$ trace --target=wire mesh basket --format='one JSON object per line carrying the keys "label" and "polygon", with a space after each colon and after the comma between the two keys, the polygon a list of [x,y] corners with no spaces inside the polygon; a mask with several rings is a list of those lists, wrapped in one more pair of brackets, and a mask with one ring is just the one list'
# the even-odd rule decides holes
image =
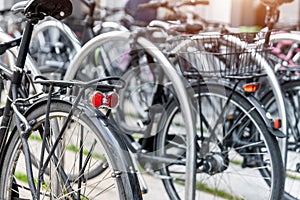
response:
{"label": "wire mesh basket", "polygon": [[203,34],[197,35],[181,36],[170,42],[170,46],[171,52],[177,56],[177,60],[181,70],[185,72],[191,71],[196,72],[203,77],[214,77],[231,78],[242,79],[265,75],[263,67],[264,62],[266,62],[264,58],[269,50],[261,43],[256,42],[254,33],[244,33],[242,34],[232,34],[228,35],[218,34]]}

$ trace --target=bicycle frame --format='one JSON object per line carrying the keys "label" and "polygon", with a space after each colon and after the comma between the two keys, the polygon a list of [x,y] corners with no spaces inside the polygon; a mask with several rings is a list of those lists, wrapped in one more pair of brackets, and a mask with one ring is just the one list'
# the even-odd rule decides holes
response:
{"label": "bicycle frame", "polygon": [[[30,126],[28,122],[20,112],[18,107],[15,103],[19,97],[18,95],[20,94],[24,97],[28,97],[28,91],[26,91],[21,87],[22,85],[23,76],[26,74],[24,70],[25,63],[26,59],[29,49],[29,45],[33,31],[35,23],[29,20],[26,24],[21,41],[19,54],[17,58],[16,63],[15,69],[12,73],[8,70],[4,68],[3,69],[7,76],[11,78],[11,83],[8,89],[8,95],[6,103],[4,109],[3,114],[3,118],[1,123],[0,136],[0,150],[1,154],[0,161],[5,157],[5,153],[6,143],[11,135],[9,135],[10,127],[12,122],[12,118],[14,118],[17,129],[20,134],[23,146],[23,150],[25,155],[26,168],[26,172],[28,176],[29,185],[32,196],[35,200],[37,197],[37,189],[40,187],[36,188],[33,177],[33,173],[31,165],[30,153],[26,137],[27,134],[30,130]],[[49,153],[49,157],[53,156],[53,154]],[[14,115],[11,115],[13,111]]]}
{"label": "bicycle frame", "polygon": [[[6,79],[11,78],[11,84],[8,90],[9,92],[3,113],[3,118],[1,124],[2,127],[0,131],[1,151],[0,161],[4,159],[6,150],[6,144],[9,144],[10,139],[7,139],[12,136],[9,132],[10,130],[10,126],[14,118],[15,123],[14,124],[20,134],[25,156],[26,172],[30,189],[33,199],[38,199],[41,187],[41,180],[39,180],[37,187],[33,178],[32,162],[30,158],[32,153],[30,152],[27,140],[28,134],[31,130],[31,126],[24,116],[18,105],[16,102],[26,101],[39,96],[37,95],[28,98],[28,91],[23,91],[23,76],[27,74],[24,69],[26,56],[29,49],[29,43],[33,32],[34,22],[28,21],[25,28],[21,42],[19,55],[17,58],[16,69],[12,72],[4,67],[0,66],[0,70],[2,70]],[[65,183],[68,192],[73,193],[70,183],[67,176],[61,167],[55,154],[55,150],[64,131],[62,130],[58,134],[53,146],[50,148],[46,142],[46,137],[43,137],[42,151],[48,151],[48,156],[45,158],[41,157],[39,165],[42,166],[39,172],[41,178],[45,172],[45,168],[51,159],[56,164],[60,173]],[[67,87],[74,85],[82,88],[74,102],[72,104],[72,109],[76,108],[87,87],[93,86],[99,80],[94,80],[86,83],[74,83],[58,81],[38,81],[38,83],[49,85],[48,97],[47,102],[43,101],[49,108],[52,97],[53,86]],[[47,126],[49,126],[49,110],[46,111],[45,135],[47,135]],[[71,119],[73,109],[69,113],[67,120],[63,123],[66,128]],[[111,88],[111,86],[105,86],[105,88]],[[26,99],[19,99],[21,93],[21,97]],[[35,103],[32,108],[37,105]]]}
{"label": "bicycle frame", "polygon": [[[3,114],[3,118],[1,123],[0,136],[0,142],[1,160],[3,159],[3,154],[5,146],[9,133],[9,129],[11,121],[11,114],[12,108],[16,114],[15,118],[17,127],[19,131],[23,137],[26,135],[26,131],[28,131],[28,126],[24,131],[24,127],[21,127],[22,118],[19,114],[17,106],[12,106],[13,101],[14,101],[18,98],[18,94],[19,90],[23,90],[20,87],[23,75],[24,75],[24,67],[26,58],[29,48],[29,44],[30,40],[33,30],[34,25],[31,21],[27,21],[21,42],[20,47],[19,55],[17,58],[15,70],[13,71],[11,80],[11,84],[8,91],[8,97],[4,109]],[[28,168],[26,168],[29,179],[27,180],[31,180],[29,183],[31,189],[34,189],[34,185],[32,171]],[[22,142],[23,142],[25,154],[29,155],[30,154],[26,146],[27,142],[23,138]],[[30,162],[30,160],[26,160],[26,163]],[[32,193],[33,197],[35,195]],[[33,191],[35,190],[30,190]]]}
{"label": "bicycle frame", "polygon": [[[38,179],[38,185],[36,185],[33,173],[32,165],[34,161],[31,160],[32,153],[29,148],[28,137],[31,131],[31,124],[27,120],[24,114],[27,114],[23,108],[23,104],[17,104],[22,101],[26,102],[38,96],[38,95],[29,96],[29,89],[26,82],[25,88],[23,83],[24,78],[27,74],[25,67],[26,59],[29,52],[30,41],[31,41],[33,30],[36,23],[44,17],[45,12],[39,11],[42,13],[36,13],[32,16],[30,12],[26,13],[28,18],[26,22],[22,37],[20,41],[20,45],[15,67],[12,72],[4,67],[0,67],[4,74],[5,80],[11,80],[10,85],[8,88],[8,95],[3,112],[0,131],[0,161],[4,160],[6,151],[10,143],[13,133],[20,134],[20,139],[22,144],[23,152],[25,156],[26,172],[29,186],[28,191],[30,190],[33,199],[39,199],[41,187],[42,177],[45,172],[45,169],[50,160],[57,164],[57,169],[66,186],[66,192],[73,192],[73,190],[70,186],[70,182],[68,178],[60,164],[58,164],[57,158],[54,153],[55,149],[59,142],[62,134],[70,121],[73,113],[73,108],[76,108],[82,96],[85,92],[84,90],[93,83],[98,81],[89,82],[81,85],[83,88],[74,103],[72,101],[72,108],[62,129],[55,140],[53,147],[50,148],[46,142],[46,137],[43,137],[42,151],[48,151],[48,156],[44,159],[44,155],[42,152],[39,164],[41,166]],[[50,82],[48,99],[46,103],[48,108],[45,114],[46,115],[45,124],[45,136],[50,130],[49,116],[50,108],[50,104],[53,88],[56,82]],[[5,50],[13,46],[17,46],[19,44],[16,39],[6,44],[14,43],[6,46]],[[69,82],[65,83],[59,82],[58,86],[70,86]],[[29,103],[24,105],[27,109],[30,105],[32,109],[37,105]],[[21,10],[25,9],[24,1],[20,7],[16,6],[17,7]],[[76,197],[75,194],[71,194],[73,199],[78,199],[81,197]],[[10,132],[11,125],[14,125],[14,132]],[[28,4],[30,8],[34,8],[35,4]],[[131,158],[126,159],[121,156],[126,162]],[[97,121],[102,121],[100,117]],[[107,132],[109,131],[103,130],[101,132]],[[110,138],[116,138],[118,137],[112,136]],[[139,194],[137,190],[134,194]],[[99,125],[99,128],[105,129]],[[87,110],[87,106],[83,108]],[[117,145],[118,140],[115,139]]]}

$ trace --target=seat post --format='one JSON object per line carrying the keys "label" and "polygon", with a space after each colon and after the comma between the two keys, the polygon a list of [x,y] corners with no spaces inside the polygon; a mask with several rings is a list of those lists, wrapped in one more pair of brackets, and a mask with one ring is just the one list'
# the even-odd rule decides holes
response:
{"label": "seat post", "polygon": [[25,64],[26,58],[29,51],[30,42],[32,35],[34,24],[29,20],[30,21],[26,21],[26,25],[23,33],[22,38],[20,45],[20,46],[16,63],[16,67],[23,69]]}

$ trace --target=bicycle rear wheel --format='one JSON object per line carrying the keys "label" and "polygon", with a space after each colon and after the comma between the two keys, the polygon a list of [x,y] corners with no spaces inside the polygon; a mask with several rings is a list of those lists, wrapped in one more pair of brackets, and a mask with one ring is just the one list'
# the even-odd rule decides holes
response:
{"label": "bicycle rear wheel", "polygon": [[[141,199],[140,191],[138,181],[134,173],[130,172],[131,163],[128,153],[122,144],[114,137],[115,133],[111,132],[113,128],[104,118],[100,121],[99,119],[91,116],[94,112],[88,114],[83,112],[83,109],[76,109],[63,132],[63,136],[59,140],[57,134],[61,131],[71,109],[71,105],[63,102],[51,102],[50,119],[50,135],[45,135],[45,115],[46,105],[41,105],[28,114],[27,118],[32,126],[32,130],[26,139],[30,150],[36,156],[30,156],[32,163],[38,163],[38,165],[32,164],[33,177],[36,188],[40,187],[38,194],[41,199],[93,199],[97,198],[108,199]],[[14,132],[5,153],[5,157],[2,163],[1,180],[0,199],[11,199],[15,198],[28,199],[32,199],[31,193],[29,189],[28,179],[28,174],[25,168],[25,159],[23,147],[19,133]],[[45,162],[50,153],[50,150],[58,138],[59,143],[50,159],[49,163]],[[103,172],[94,177],[89,177],[89,173],[93,171],[97,167],[103,167]],[[39,175],[41,171],[41,160],[43,160],[44,166],[50,173],[43,173]],[[46,147],[42,153],[42,138],[46,136]],[[44,158],[40,157],[44,154]]]}
{"label": "bicycle rear wheel", "polygon": [[[299,179],[300,175],[300,153],[299,155],[300,145],[299,143],[300,139],[300,134],[299,130],[300,126],[300,103],[300,80],[289,80],[291,81],[286,81],[281,84],[281,87],[286,100],[285,102],[286,104],[288,127],[287,125],[288,130],[286,155],[287,158],[285,166],[286,168],[286,174],[285,195],[296,199],[300,199],[300,183]],[[264,95],[261,101],[269,113],[270,112],[274,117],[278,117],[278,110],[275,99],[273,93],[270,91]]]}
{"label": "bicycle rear wheel", "polygon": [[[232,93],[231,89],[219,84],[196,84],[194,88],[199,105],[199,115],[197,121],[197,142],[198,146],[197,155],[197,174],[196,179],[197,190],[196,195],[197,199],[254,199],[281,199],[284,185],[284,172],[280,152],[276,138],[272,135],[258,111],[246,97],[236,92]],[[166,123],[161,125],[164,129],[157,135],[156,146],[156,151],[159,156],[175,159],[173,163],[161,164],[159,170],[161,175],[168,177],[163,180],[164,185],[171,199],[183,199],[182,192],[184,183],[184,162],[185,149],[187,148],[181,110],[176,101],[174,101],[169,105]]]}

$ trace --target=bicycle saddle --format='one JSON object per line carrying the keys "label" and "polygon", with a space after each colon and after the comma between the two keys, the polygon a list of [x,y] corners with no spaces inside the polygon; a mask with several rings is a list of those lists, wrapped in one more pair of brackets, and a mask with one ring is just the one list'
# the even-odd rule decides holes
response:
{"label": "bicycle saddle", "polygon": [[22,1],[15,4],[13,6],[11,9],[13,13],[21,12],[25,14],[27,18],[31,19],[36,18],[41,18],[47,16],[51,16],[59,20],[63,19],[71,15],[72,11],[72,4],[70,0],[50,0],[52,1],[46,0],[31,0],[29,1]]}

